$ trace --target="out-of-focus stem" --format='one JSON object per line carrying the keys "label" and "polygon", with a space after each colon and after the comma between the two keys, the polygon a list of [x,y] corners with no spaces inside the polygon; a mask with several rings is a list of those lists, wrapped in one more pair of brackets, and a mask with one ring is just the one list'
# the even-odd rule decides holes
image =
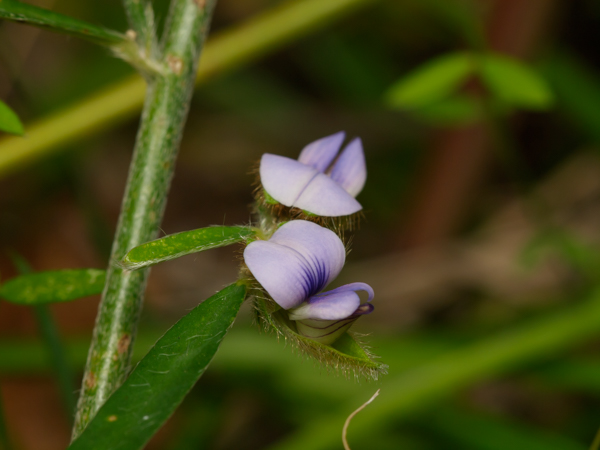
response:
{"label": "out-of-focus stem", "polygon": [[59,385],[62,398],[70,421],[72,420],[76,405],[74,377],[66,356],[65,351],[50,311],[47,305],[36,305],[33,309],[37,319],[40,332],[51,357],[51,362]]}
{"label": "out-of-focus stem", "polygon": [[2,397],[0,394],[0,450],[12,450],[12,445],[8,435],[2,401]]}
{"label": "out-of-focus stem", "polygon": [[[163,214],[181,136],[191,99],[200,52],[208,29],[213,8],[216,1],[173,0],[165,28],[160,60],[168,69],[166,73],[155,76],[148,86],[141,122],[113,246],[111,260],[120,260],[128,250],[156,237]],[[136,332],[148,270],[129,272],[109,265],[106,283],[99,309],[93,339],[90,348],[72,437],[77,437],[105,401],[124,380],[129,368],[132,343]]]}
{"label": "out-of-focus stem", "polygon": [[[75,392],[74,377],[56,326],[48,306],[44,304],[33,306],[33,310],[37,320],[39,331],[50,357],[49,359],[57,380],[63,401],[69,420],[72,421],[76,403],[74,394]],[[33,271],[26,260],[18,254],[14,253],[11,257],[20,274],[27,274]]]}

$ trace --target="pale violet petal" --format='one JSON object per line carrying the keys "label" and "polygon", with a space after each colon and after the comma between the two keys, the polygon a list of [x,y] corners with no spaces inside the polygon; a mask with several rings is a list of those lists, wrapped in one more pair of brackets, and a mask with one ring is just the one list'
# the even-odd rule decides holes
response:
{"label": "pale violet petal", "polygon": [[343,188],[326,175],[320,173],[312,179],[294,203],[294,206],[298,208],[319,216],[336,217],[350,215],[359,211],[363,208],[358,201]]}
{"label": "pale violet petal", "polygon": [[[288,313],[291,320],[317,319],[324,320],[340,320],[348,318],[355,314],[360,306],[360,298],[355,291],[366,291],[369,297],[368,301],[372,300],[374,296],[374,292],[370,286],[364,283],[352,283],[327,292],[322,293],[311,297],[305,302]],[[363,314],[371,312],[373,308],[366,305],[369,308],[363,308],[358,314]]]}
{"label": "pale violet petal", "polygon": [[345,132],[342,131],[335,134],[317,140],[307,145],[301,152],[297,161],[312,167],[321,172],[324,172],[331,164],[337,155],[345,136]]}
{"label": "pale violet petal", "polygon": [[283,224],[270,238],[269,242],[289,248],[297,252],[307,263],[311,270],[306,275],[310,281],[309,293],[303,300],[321,291],[338,275],[344,266],[346,254],[345,247],[343,243],[336,233],[312,222],[303,220],[295,220]]}
{"label": "pale violet petal", "polygon": [[272,197],[280,203],[289,207],[293,206],[300,195],[314,177],[319,173],[314,169],[295,160],[282,156],[270,154],[264,154],[261,159],[260,168],[260,173],[261,183],[266,192]]}
{"label": "pale violet petal", "polygon": [[256,279],[274,300],[285,310],[299,305],[312,293],[309,279],[306,274],[311,274],[312,270],[305,259],[295,250],[267,241],[254,241],[247,246],[244,251],[244,259],[249,269]]}
{"label": "pale violet petal", "polygon": [[360,138],[355,138],[346,146],[333,166],[331,170],[330,177],[350,194],[355,198],[361,191],[365,184],[367,175],[365,158],[362,143]]}
{"label": "pale violet petal", "polygon": [[282,225],[273,235],[269,241],[256,241],[249,244],[244,251],[244,259],[250,271],[267,292],[282,308],[287,309],[298,306],[306,299],[320,291],[340,273],[345,261],[345,249],[343,243],[335,233],[312,222],[297,220]]}
{"label": "pale violet petal", "polygon": [[297,331],[301,335],[326,345],[331,345],[344,333],[345,333],[358,317],[358,316],[338,321],[318,320],[314,320],[308,319],[296,322]]}
{"label": "pale violet petal", "polygon": [[352,315],[360,305],[360,298],[356,292],[350,291],[327,295],[323,295],[314,301],[310,300],[302,304],[289,312],[289,318],[292,320],[317,319],[326,320],[340,320],[345,319]]}
{"label": "pale violet petal", "polygon": [[368,296],[367,301],[370,302],[374,299],[374,291],[371,286],[365,283],[361,282],[355,282],[353,283],[347,284],[326,292],[314,296],[315,299],[321,296],[324,296],[336,293],[351,291],[362,291],[366,292]]}

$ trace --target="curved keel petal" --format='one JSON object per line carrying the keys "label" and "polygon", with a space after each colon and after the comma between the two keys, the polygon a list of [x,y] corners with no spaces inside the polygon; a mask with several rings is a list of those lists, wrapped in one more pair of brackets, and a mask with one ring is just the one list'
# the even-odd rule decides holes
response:
{"label": "curved keel petal", "polygon": [[309,338],[326,345],[331,345],[344,333],[348,330],[353,323],[357,318],[359,317],[336,321],[332,321],[308,319],[296,322],[298,333],[303,336]]}

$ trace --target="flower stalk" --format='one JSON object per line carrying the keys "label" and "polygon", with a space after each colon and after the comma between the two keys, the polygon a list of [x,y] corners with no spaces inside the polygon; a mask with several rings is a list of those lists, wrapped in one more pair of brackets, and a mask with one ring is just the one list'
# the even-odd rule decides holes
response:
{"label": "flower stalk", "polygon": [[[174,169],[175,161],[192,94],[199,56],[207,33],[212,12],[216,1],[172,0],[158,59],[168,70],[149,79],[143,111],[111,255],[111,261],[120,260],[129,249],[155,238],[159,230]],[[131,351],[137,328],[148,270],[129,272],[110,264],[88,356],[73,432],[73,438],[78,436],[100,407],[124,380],[129,370]]]}

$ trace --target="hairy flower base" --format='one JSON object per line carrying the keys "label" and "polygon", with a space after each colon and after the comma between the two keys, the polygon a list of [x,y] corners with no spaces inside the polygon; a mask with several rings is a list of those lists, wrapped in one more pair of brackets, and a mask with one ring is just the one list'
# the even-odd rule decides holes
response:
{"label": "hairy flower base", "polygon": [[272,203],[260,185],[255,191],[255,199],[257,203],[255,210],[265,212],[278,221],[282,222],[294,220],[307,220],[332,230],[342,238],[345,231],[354,231],[360,228],[360,220],[365,216],[362,210],[350,215],[345,216],[333,217],[318,216],[294,207],[288,207],[277,202]]}
{"label": "hairy flower base", "polygon": [[264,291],[259,286],[255,286],[249,291],[249,295],[252,299],[257,322],[267,331],[273,331],[282,336],[295,348],[305,354],[314,358],[327,368],[340,373],[347,377],[353,376],[357,377],[362,376],[368,379],[377,380],[380,375],[387,373],[387,365],[374,361],[376,356],[370,353],[364,345],[356,340],[355,336],[346,331],[330,346],[299,334],[296,323],[288,319],[288,313],[267,297]]}

